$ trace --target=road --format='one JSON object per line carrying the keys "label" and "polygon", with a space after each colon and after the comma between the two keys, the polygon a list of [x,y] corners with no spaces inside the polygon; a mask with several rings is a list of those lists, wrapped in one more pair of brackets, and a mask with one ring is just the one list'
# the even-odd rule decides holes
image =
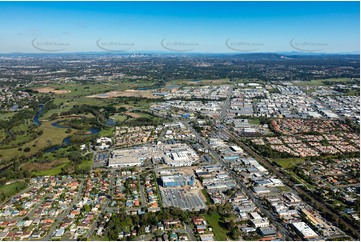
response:
{"label": "road", "polygon": [[174,232],[179,233],[184,233],[188,234],[190,241],[196,241],[196,238],[194,237],[192,229],[187,225],[185,225],[185,229],[175,229]]}
{"label": "road", "polygon": [[[32,185],[28,187],[23,190],[22,190],[15,194],[7,198],[3,201],[0,204],[1,206],[6,204],[7,203],[12,199],[17,197],[29,191],[33,188],[33,185]],[[20,181],[25,181],[25,179],[16,179],[18,180],[14,180],[12,183]]]}
{"label": "road", "polygon": [[[238,177],[235,173],[230,173],[230,174],[234,180],[238,185],[248,196],[259,209],[277,226],[280,232],[284,235],[286,239],[289,239],[289,233],[287,229],[285,228],[283,224],[279,223],[275,217],[268,210],[264,208],[264,206],[259,203],[259,199],[252,193]],[[229,165],[224,162],[218,154],[214,151],[212,149],[209,145],[200,134],[193,129],[187,122],[183,121],[180,121],[187,127],[188,127],[191,132],[196,136],[200,143],[204,145],[209,151],[209,153],[213,156],[217,163],[218,164],[223,166],[224,167],[229,168],[226,170],[230,171],[231,169]]]}
{"label": "road", "polygon": [[80,183],[80,185],[78,193],[76,197],[62,214],[57,217],[49,230],[49,231],[45,237],[41,240],[50,241],[52,237],[52,236],[57,228],[59,227],[59,225],[63,220],[70,212],[75,204],[81,197],[83,193],[82,193],[84,182],[83,178]]}
{"label": "road", "polygon": [[141,207],[144,207],[142,208],[146,207],[147,203],[146,199],[144,193],[145,195],[143,180],[142,182],[138,173],[137,178],[139,183],[140,191],[139,190],[140,194],[141,202]]}
{"label": "road", "polygon": [[93,223],[86,235],[86,238],[88,238],[92,235],[94,231],[98,226],[99,219],[101,215],[105,213],[105,212],[108,208],[109,204],[111,201],[110,200],[106,202],[108,203],[102,205],[102,209],[100,213],[98,214],[96,219]]}
{"label": "road", "polygon": [[359,233],[358,229],[346,221],[344,218],[330,210],[329,208],[317,200],[311,195],[300,187],[295,185],[289,178],[282,173],[266,159],[257,154],[257,153],[238,139],[233,133],[226,129],[222,130],[230,137],[232,138],[234,142],[247,152],[250,155],[256,159],[263,166],[281,179],[283,183],[291,188],[291,190],[297,194],[301,194],[305,196],[311,200],[311,204],[314,206],[324,214],[328,213],[332,216],[333,220],[328,222],[334,223],[335,221],[339,221],[339,224],[343,224],[347,228],[351,230],[354,237],[359,238]]}
{"label": "road", "polygon": [[226,116],[227,110],[229,109],[231,101],[231,99],[234,87],[233,86],[232,84],[229,88],[226,100],[225,99],[224,104],[222,108],[221,113],[219,117],[219,121],[224,121],[224,119]]}
{"label": "road", "polygon": [[194,130],[192,126],[187,123],[186,121],[182,120],[177,120],[183,123],[196,137],[198,141],[199,142],[207,149],[208,149],[210,155],[219,163],[219,160],[221,160],[221,157],[215,151],[214,152],[210,146],[199,133]]}
{"label": "road", "polygon": [[[288,230],[284,227],[284,224],[281,224],[277,219],[270,211],[270,210],[260,203],[259,198],[251,191],[245,186],[244,182],[240,180],[238,176],[233,172],[230,173],[230,174],[232,178],[233,178],[246,194],[259,209],[264,214],[272,221],[272,223],[276,225],[278,229],[284,236],[286,240],[290,240],[289,235],[290,237],[290,234]],[[227,166],[230,170],[230,168],[228,164],[223,163],[226,168]]]}

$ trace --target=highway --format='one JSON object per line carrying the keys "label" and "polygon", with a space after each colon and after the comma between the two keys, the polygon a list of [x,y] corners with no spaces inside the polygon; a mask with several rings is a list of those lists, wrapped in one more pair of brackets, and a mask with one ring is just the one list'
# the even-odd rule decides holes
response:
{"label": "highway", "polygon": [[225,117],[226,117],[227,110],[229,109],[231,101],[231,99],[234,87],[233,86],[232,84],[229,88],[227,97],[222,108],[221,113],[219,117],[219,121],[223,122]]}

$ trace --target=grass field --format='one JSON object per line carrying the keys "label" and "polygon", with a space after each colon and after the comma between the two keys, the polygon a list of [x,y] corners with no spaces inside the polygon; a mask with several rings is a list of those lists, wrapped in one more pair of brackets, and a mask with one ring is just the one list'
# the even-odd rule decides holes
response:
{"label": "grass field", "polygon": [[16,112],[6,112],[4,113],[0,113],[0,120],[6,120],[10,118],[16,114]]}
{"label": "grass field", "polygon": [[[146,81],[142,80],[110,80],[106,81],[98,82],[93,82],[85,84],[79,83],[74,83],[54,84],[45,86],[50,89],[63,90],[67,92],[59,94],[49,94],[56,97],[60,97],[67,98],[92,95],[106,92],[116,90],[120,90],[135,89],[145,87],[149,87],[155,84],[155,82]],[[34,91],[39,88],[43,88],[44,86],[33,87]]]}
{"label": "grass field", "polygon": [[[23,144],[31,141],[34,140],[37,136],[36,132],[40,130],[38,129],[30,130],[32,129],[28,126],[32,124],[32,120],[26,119],[23,124],[20,124],[12,127],[10,130],[11,133],[15,139],[8,140],[2,144],[1,143],[0,149],[7,149],[19,147]],[[3,140],[2,141],[6,138],[7,130],[1,130],[0,133],[0,140]]]}
{"label": "grass field", "polygon": [[360,94],[360,90],[350,90],[349,92],[345,93],[345,95],[350,96],[359,96]]}
{"label": "grass field", "polygon": [[297,86],[324,86],[326,85],[322,82],[324,81],[335,82],[347,82],[352,80],[349,78],[331,78],[329,79],[320,79],[308,81],[293,81],[293,84]]}
{"label": "grass field", "polygon": [[123,115],[114,115],[112,116],[108,117],[112,119],[113,119],[117,122],[122,122],[126,120],[127,118],[127,116]]}
{"label": "grass field", "polygon": [[291,170],[287,170],[286,172],[299,182],[299,183],[304,185],[305,187],[309,189],[313,189],[318,188],[310,184],[306,181],[300,177],[292,171]]}
{"label": "grass field", "polygon": [[222,223],[223,222],[220,215],[218,213],[214,213],[211,215],[206,214],[205,217],[209,225],[212,227],[214,235],[215,235],[215,240],[220,241],[226,241],[228,238],[227,234],[228,232],[229,231],[222,227],[220,223]]}
{"label": "grass field", "polygon": [[108,129],[103,129],[97,134],[100,136],[113,137],[114,132],[114,128],[106,128]]}
{"label": "grass field", "polygon": [[32,172],[32,175],[39,176],[52,176],[59,175],[61,172],[63,167],[64,167],[69,163],[67,162],[64,163],[58,166],[47,170],[35,172]]}
{"label": "grass field", "polygon": [[[55,128],[50,125],[53,122],[47,121],[41,123],[41,126],[38,128],[43,131],[43,134],[38,137],[30,142],[27,143],[21,146],[22,151],[19,151],[18,148],[4,149],[0,150],[1,155],[4,160],[10,159],[16,156],[20,157],[23,155],[27,157],[31,156],[48,147],[61,144],[64,138],[72,134],[76,131],[72,129],[72,133],[69,134],[65,133],[66,129]],[[27,147],[31,148],[29,152],[24,152],[23,150]]]}
{"label": "grass field", "polygon": [[282,168],[287,169],[292,168],[296,165],[304,162],[305,160],[305,158],[273,158],[272,161],[274,161],[282,167]]}
{"label": "grass field", "polygon": [[249,124],[256,125],[260,125],[260,121],[259,118],[250,118],[249,120]]}
{"label": "grass field", "polygon": [[212,204],[211,198],[210,197],[206,190],[207,189],[202,189],[202,193],[206,199],[206,201],[208,204]]}
{"label": "grass field", "polygon": [[19,181],[6,185],[0,186],[0,193],[4,194],[6,198],[7,197],[11,197],[10,196],[14,195],[27,187],[27,183],[23,181]]}
{"label": "grass field", "polygon": [[79,166],[78,164],[78,168],[81,169],[87,170],[91,171],[90,170],[92,166],[92,161],[90,160],[84,160],[84,162],[83,160]]}
{"label": "grass field", "polygon": [[184,79],[180,79],[178,80],[174,80],[167,82],[166,86],[171,86],[175,85],[184,86],[189,86],[206,85],[215,85],[228,84],[232,83],[228,80],[230,79],[223,79],[205,80],[200,80]]}

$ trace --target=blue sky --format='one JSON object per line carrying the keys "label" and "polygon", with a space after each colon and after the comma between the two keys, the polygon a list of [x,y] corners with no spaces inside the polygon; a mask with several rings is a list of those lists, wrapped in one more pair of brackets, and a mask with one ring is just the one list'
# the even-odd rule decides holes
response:
{"label": "blue sky", "polygon": [[282,51],[329,52],[348,52],[359,51],[360,24],[359,19],[360,6],[358,2],[36,2],[0,2],[0,53],[17,52],[37,53],[46,51],[73,52],[114,50],[141,51],[159,51],[228,52],[278,52]]}

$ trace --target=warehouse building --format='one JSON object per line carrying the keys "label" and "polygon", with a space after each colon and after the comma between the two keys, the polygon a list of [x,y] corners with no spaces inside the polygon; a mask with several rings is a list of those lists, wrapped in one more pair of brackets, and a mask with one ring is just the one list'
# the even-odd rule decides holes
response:
{"label": "warehouse building", "polygon": [[296,223],[292,223],[292,225],[296,233],[303,239],[313,239],[318,237],[318,235],[304,222],[294,222]]}
{"label": "warehouse building", "polygon": [[189,176],[184,175],[180,174],[175,174],[177,175],[163,176],[161,178],[161,183],[160,185],[164,187],[183,187],[187,185],[192,186],[194,185],[195,179],[193,175]]}
{"label": "warehouse building", "polygon": [[143,160],[145,159],[144,155],[144,151],[140,149],[122,149],[120,150],[114,150],[111,155],[108,166],[112,168],[121,167],[141,166],[143,164]]}

